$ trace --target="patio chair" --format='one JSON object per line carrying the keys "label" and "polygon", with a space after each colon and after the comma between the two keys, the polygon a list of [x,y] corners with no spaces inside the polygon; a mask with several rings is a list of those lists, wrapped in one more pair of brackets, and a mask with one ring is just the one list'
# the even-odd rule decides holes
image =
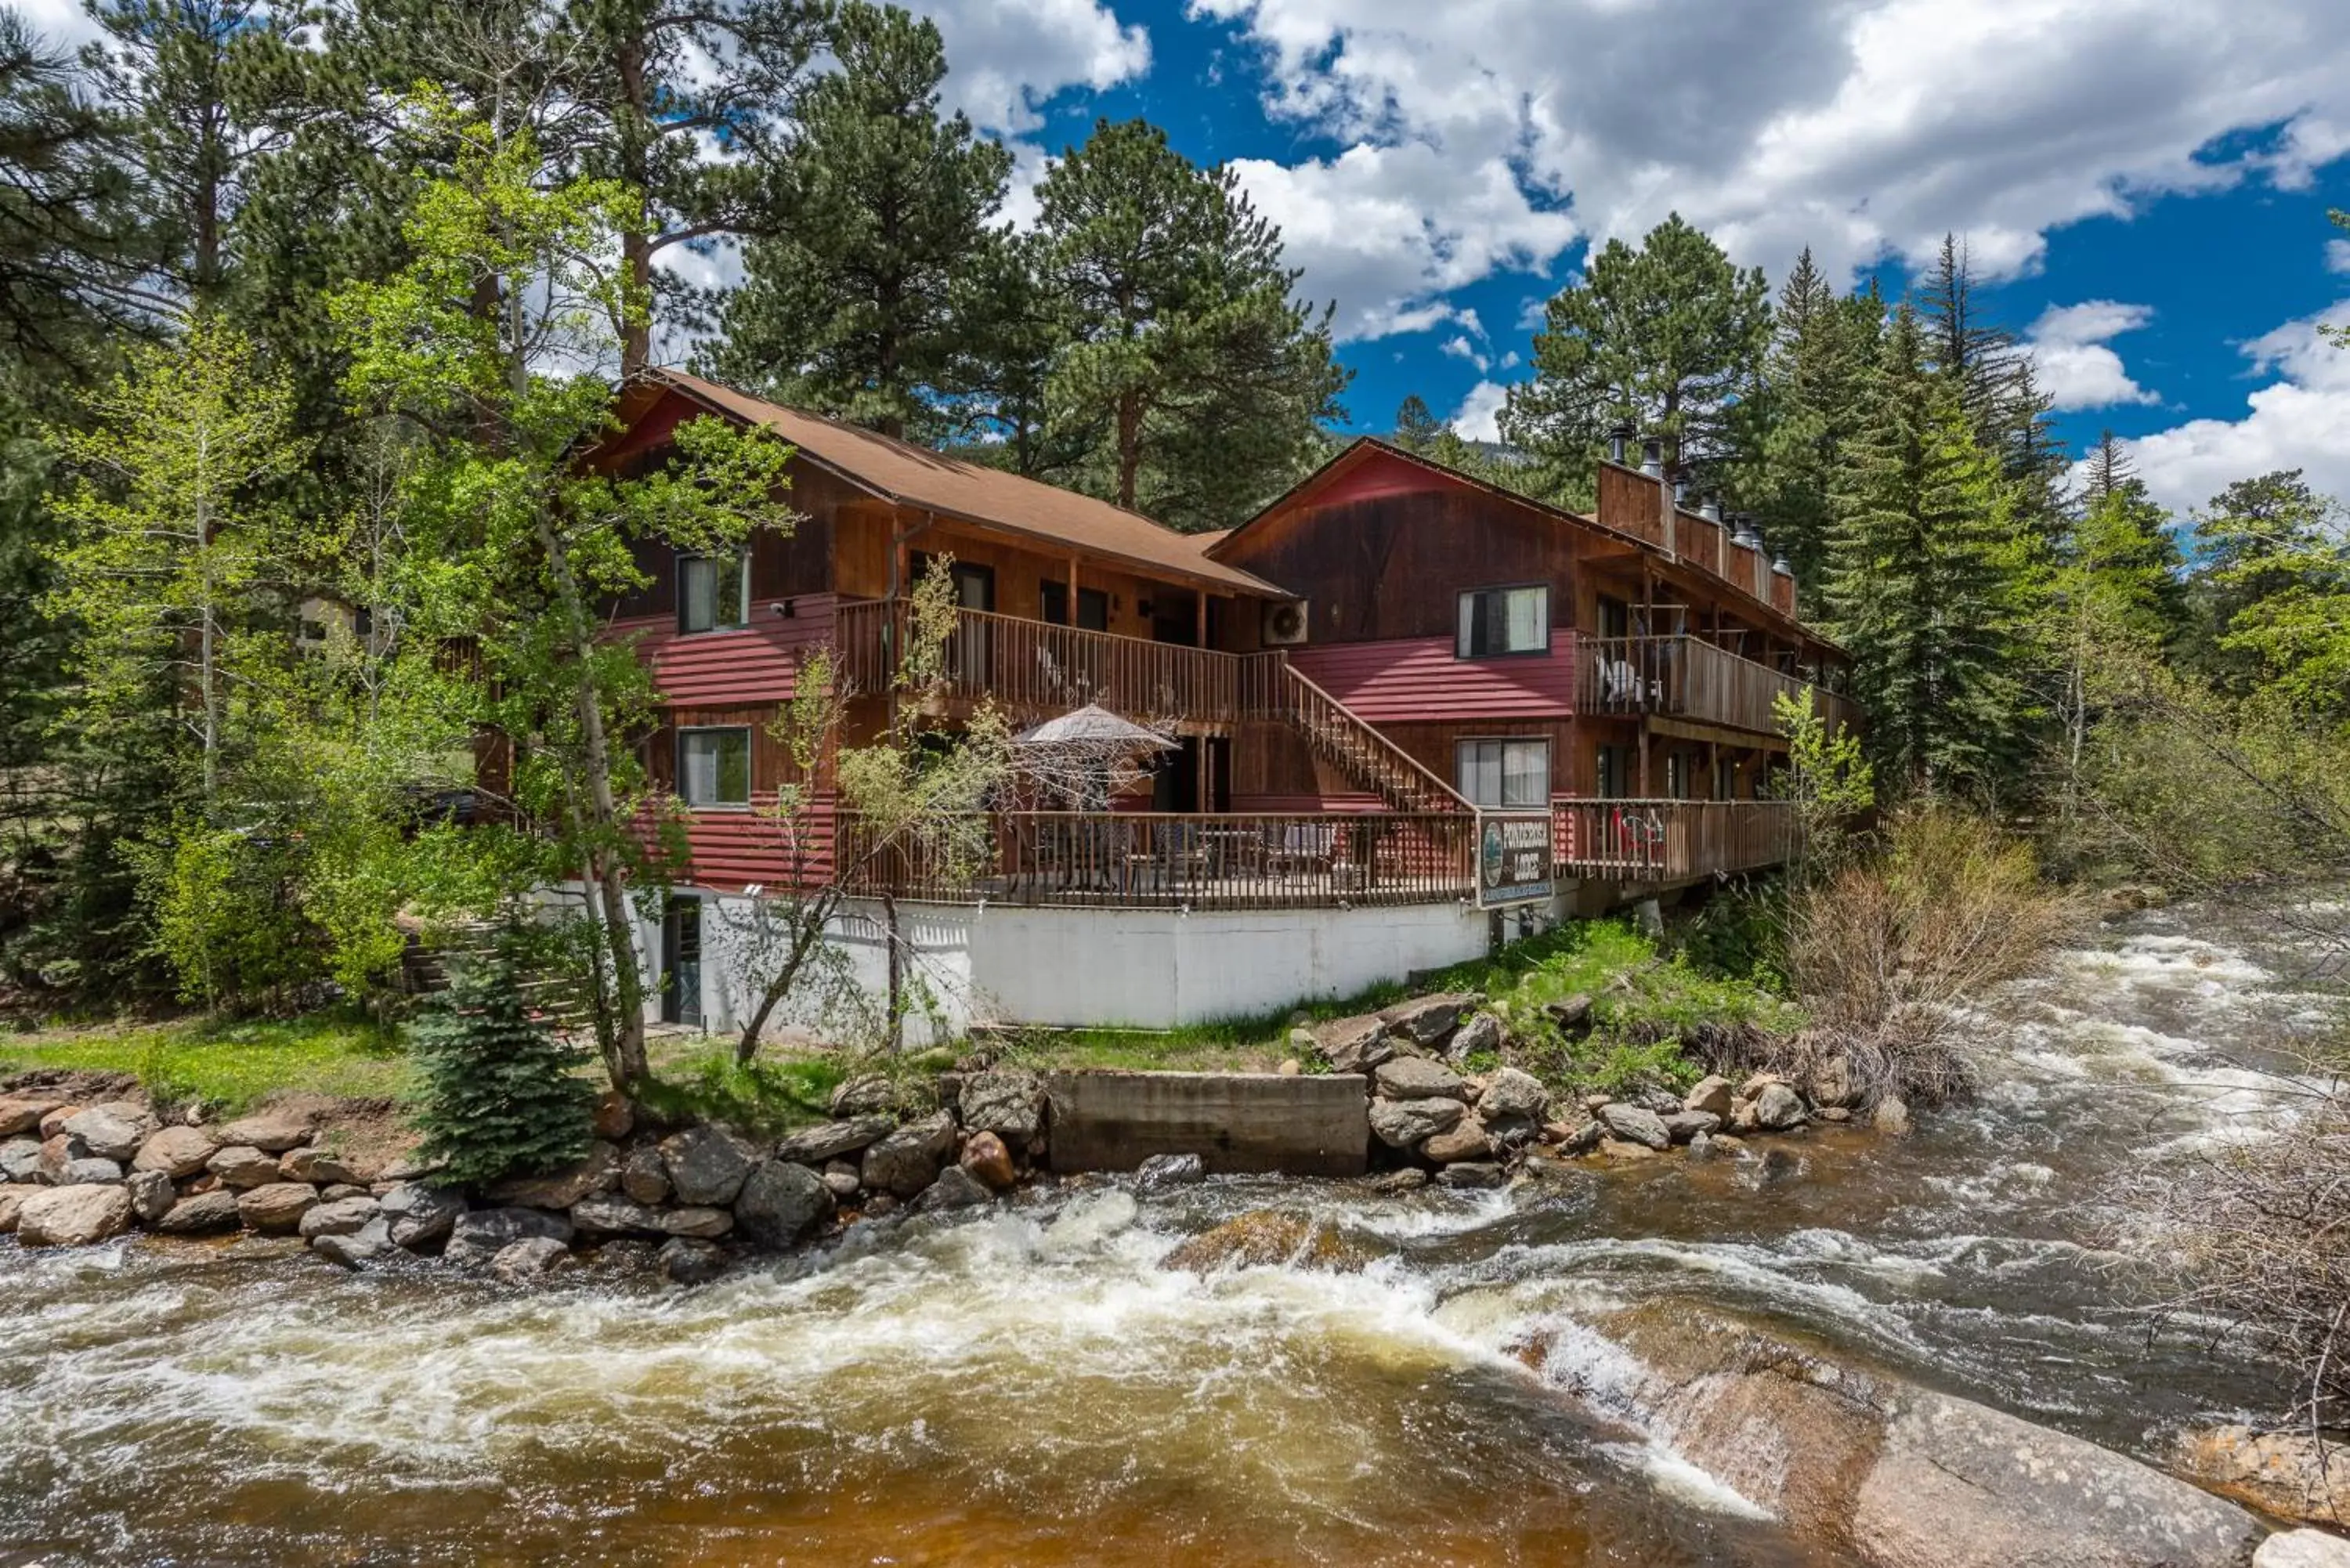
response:
{"label": "patio chair", "polygon": [[1327,871],[1331,868],[1336,836],[1336,824],[1326,822],[1313,823],[1289,823],[1269,827],[1265,859],[1268,871],[1277,875],[1300,869]]}

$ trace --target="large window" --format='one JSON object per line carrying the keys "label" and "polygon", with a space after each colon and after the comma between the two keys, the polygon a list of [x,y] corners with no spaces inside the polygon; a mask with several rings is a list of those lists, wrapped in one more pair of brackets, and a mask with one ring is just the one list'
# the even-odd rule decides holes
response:
{"label": "large window", "polygon": [[1077,591],[1076,617],[1072,622],[1068,610],[1068,589],[1066,582],[1052,580],[1041,584],[1041,618],[1050,624],[1074,625],[1082,629],[1107,631],[1108,628],[1109,595],[1104,590],[1080,587]]}
{"label": "large window", "polygon": [[683,556],[678,561],[680,631],[691,633],[742,628],[749,621],[749,576],[747,554],[725,557]]}
{"label": "large window", "polygon": [[1458,788],[1473,805],[1496,808],[1543,808],[1549,805],[1549,745],[1545,740],[1465,740],[1457,744]]}
{"label": "large window", "polygon": [[1547,587],[1540,586],[1471,590],[1460,595],[1456,655],[1463,659],[1542,652],[1548,648]]}
{"label": "large window", "polygon": [[689,806],[747,805],[751,799],[751,731],[747,726],[681,729],[679,732],[678,774],[681,795]]}

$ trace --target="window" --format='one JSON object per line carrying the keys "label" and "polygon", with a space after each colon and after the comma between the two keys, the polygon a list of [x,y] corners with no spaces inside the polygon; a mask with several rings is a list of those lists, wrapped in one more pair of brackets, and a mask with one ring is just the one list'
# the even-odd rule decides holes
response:
{"label": "window", "polygon": [[1629,756],[1627,748],[1617,745],[1601,745],[1596,748],[1596,793],[1599,798],[1627,798],[1629,794]]}
{"label": "window", "polygon": [[1720,757],[1716,763],[1713,799],[1727,801],[1737,799],[1738,763],[1732,757]]}
{"label": "window", "polygon": [[1077,590],[1076,619],[1072,622],[1069,616],[1068,587],[1065,581],[1050,580],[1042,583],[1042,618],[1050,624],[1073,625],[1081,629],[1105,631],[1108,629],[1109,597],[1106,590],[1081,587]]}
{"label": "window", "polygon": [[1546,651],[1548,645],[1547,587],[1534,586],[1468,591],[1460,596],[1456,655],[1464,659]]}
{"label": "window", "polygon": [[683,556],[679,559],[679,629],[686,633],[737,628],[749,623],[749,576],[747,553],[730,557]]}
{"label": "window", "polygon": [[678,775],[681,795],[689,806],[748,805],[751,798],[751,731],[747,726],[685,729],[679,732]]}
{"label": "window", "polygon": [[1458,789],[1472,805],[1484,807],[1542,808],[1549,804],[1549,742],[1539,740],[1478,740],[1460,742],[1457,749]]}

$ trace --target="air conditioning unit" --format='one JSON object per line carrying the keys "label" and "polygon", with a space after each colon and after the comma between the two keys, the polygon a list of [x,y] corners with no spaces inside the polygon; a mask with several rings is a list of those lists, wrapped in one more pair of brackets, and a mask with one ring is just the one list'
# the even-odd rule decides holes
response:
{"label": "air conditioning unit", "polygon": [[1292,646],[1304,644],[1307,639],[1309,625],[1308,606],[1304,600],[1267,603],[1263,607],[1262,640],[1265,646]]}

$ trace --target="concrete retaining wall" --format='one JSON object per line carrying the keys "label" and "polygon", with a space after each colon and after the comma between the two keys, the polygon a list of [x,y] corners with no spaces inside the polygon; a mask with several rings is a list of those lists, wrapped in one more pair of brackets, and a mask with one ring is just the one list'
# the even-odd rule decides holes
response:
{"label": "concrete retaining wall", "polygon": [[1352,1177],[1367,1170],[1369,1142],[1367,1079],[1353,1075],[1326,1077],[1104,1071],[1048,1074],[1051,1164],[1055,1172],[1132,1170],[1151,1155],[1197,1153],[1210,1173],[1284,1173]]}

